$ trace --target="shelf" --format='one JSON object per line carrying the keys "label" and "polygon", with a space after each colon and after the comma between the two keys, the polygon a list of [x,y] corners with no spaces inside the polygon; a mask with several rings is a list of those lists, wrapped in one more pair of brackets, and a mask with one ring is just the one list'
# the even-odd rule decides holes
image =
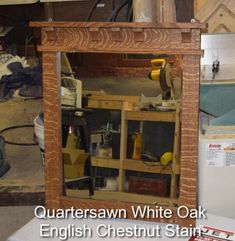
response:
{"label": "shelf", "polygon": [[[118,110],[122,110],[125,104],[125,109],[130,110],[131,110],[135,107],[138,106],[139,100],[140,102],[140,98],[139,96],[135,96],[115,95],[111,95],[104,92],[104,93],[95,92],[95,93],[88,97],[88,107],[91,108],[107,109]],[[84,91],[88,94],[89,94],[89,91]]]}
{"label": "shelf", "polygon": [[150,204],[154,205],[173,206],[177,206],[178,202],[178,198],[159,197],[157,196],[140,194],[124,192],[114,191],[107,191],[99,190],[95,191],[93,196],[89,196],[89,191],[87,190],[78,190],[66,189],[66,196],[73,197],[82,198],[93,200],[100,200],[119,201],[124,202]]}
{"label": "shelf", "polygon": [[[170,197],[175,199],[177,196],[177,179],[176,175],[180,175],[180,166],[178,161],[179,157],[179,148],[180,136],[179,132],[180,126],[180,103],[178,102],[176,106],[176,110],[174,111],[132,111],[126,110],[122,111],[121,137],[120,154],[119,180],[119,191],[124,191],[125,186],[125,171],[135,171],[148,173],[163,174],[167,174],[171,176]],[[125,154],[127,146],[128,120],[129,122],[130,120],[134,121],[138,121],[167,122],[171,122],[175,124],[174,140],[173,153],[173,157],[172,164],[168,166],[164,167],[159,163],[148,162],[141,160],[135,160],[127,159]]]}
{"label": "shelf", "polygon": [[[159,163],[155,163],[146,161],[129,159],[127,159],[123,161],[123,170],[135,171],[151,173],[172,174],[172,171],[171,166],[169,166],[165,168]],[[99,167],[117,169],[119,169],[120,165],[120,161],[117,159],[113,159],[96,157],[92,157],[92,166]],[[174,171],[175,174],[180,174],[180,170],[179,165],[177,165]]]}
{"label": "shelf", "polygon": [[91,158],[92,162],[92,166],[98,167],[109,168],[115,169],[119,169],[120,164],[120,160],[118,159],[105,158],[97,157],[92,156]]}
{"label": "shelf", "polygon": [[[140,160],[126,159],[123,163],[123,168],[124,170],[135,171],[145,172],[149,173],[153,173],[158,174],[156,173],[167,174],[172,174],[173,170],[172,170],[171,166],[164,167],[159,163],[149,162]],[[175,169],[175,174],[180,174],[179,167]]]}
{"label": "shelf", "polygon": [[175,111],[164,112],[156,111],[125,111],[125,120],[143,121],[151,121],[168,122],[175,122],[175,120],[176,116]]}
{"label": "shelf", "polygon": [[121,110],[122,108],[122,101],[110,100],[106,101],[108,100],[97,100],[89,99],[88,104],[88,108],[93,108],[106,109],[117,110]]}

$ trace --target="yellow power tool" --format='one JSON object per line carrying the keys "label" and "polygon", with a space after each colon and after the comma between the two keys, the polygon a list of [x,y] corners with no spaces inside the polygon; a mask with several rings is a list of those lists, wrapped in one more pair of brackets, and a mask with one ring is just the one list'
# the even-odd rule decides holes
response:
{"label": "yellow power tool", "polygon": [[170,99],[171,95],[172,83],[171,73],[171,69],[169,63],[164,59],[154,59],[150,61],[153,68],[153,70],[149,73],[148,77],[152,80],[155,81],[159,81],[162,92],[162,98],[165,99]]}
{"label": "yellow power tool", "polygon": [[175,99],[173,81],[171,73],[171,68],[169,63],[164,59],[154,59],[150,61],[153,68],[151,72],[150,72],[148,76],[149,78],[150,79],[154,81],[159,81],[160,85],[161,91],[162,106],[171,108],[175,109]]}
{"label": "yellow power tool", "polygon": [[166,64],[166,60],[164,59],[153,59],[152,61],[151,59],[151,64],[153,68],[153,70],[149,73],[148,77],[150,77],[148,78],[154,81],[159,81],[160,79],[160,72],[163,64]]}

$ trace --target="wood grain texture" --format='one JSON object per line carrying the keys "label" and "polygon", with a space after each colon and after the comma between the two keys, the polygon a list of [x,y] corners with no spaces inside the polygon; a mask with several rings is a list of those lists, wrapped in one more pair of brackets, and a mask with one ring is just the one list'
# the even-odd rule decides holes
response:
{"label": "wood grain texture", "polygon": [[128,120],[146,121],[167,122],[175,122],[175,112],[170,112],[150,111],[126,111],[125,114],[125,119]]}
{"label": "wood grain texture", "polygon": [[195,16],[196,14],[199,10],[199,8],[200,10],[207,1],[208,3],[208,0],[194,0],[194,12]]}
{"label": "wood grain texture", "polygon": [[71,28],[75,27],[76,28],[93,28],[91,27],[98,28],[143,28],[162,29],[197,29],[204,28],[206,24],[196,23],[169,23],[171,22],[163,23],[139,23],[119,22],[62,22],[58,21],[50,22],[40,22],[34,21],[36,22],[30,22],[30,27],[41,27],[39,28],[48,27]]}
{"label": "wood grain texture", "polygon": [[[200,54],[199,46],[200,40],[200,31],[191,30],[192,32],[192,41],[187,43],[182,43],[182,37],[181,33],[188,32],[188,29],[156,29],[146,28],[136,32],[133,28],[123,28],[120,32],[123,41],[116,41],[112,33],[111,28],[100,28],[96,31],[94,37],[94,32],[87,28],[81,28],[71,27],[69,28],[53,28],[53,30],[42,29],[42,45],[40,50],[45,51],[54,51],[52,50],[68,52],[85,52],[114,53],[144,53],[148,54],[155,53],[181,53],[179,54],[191,53]],[[53,32],[53,38],[51,37]]]}
{"label": "wood grain texture", "polygon": [[[112,52],[113,53],[117,53],[136,54],[152,54],[156,55],[163,54],[171,54],[169,53],[175,54],[179,54],[183,55],[184,54],[199,55],[203,55],[203,51],[199,50],[195,50],[187,49],[189,50],[179,49],[171,50],[167,48],[163,49],[162,50],[158,48],[150,49],[142,49],[134,48],[136,49],[131,48],[119,49],[118,48],[112,49],[96,49],[98,48],[92,49],[85,49],[87,50],[81,49],[77,49],[71,50],[71,48],[67,47],[58,47],[48,46],[42,47],[44,46],[39,46],[37,51],[48,52],[58,52],[60,51],[69,53],[78,52],[82,53],[85,52],[90,53],[94,52],[99,53],[108,53]],[[128,76],[128,72],[126,70],[123,75]]]}
{"label": "wood grain texture", "polygon": [[183,75],[182,98],[182,113],[181,144],[181,166],[180,189],[180,204],[185,205],[191,208],[196,208],[197,194],[197,178],[198,138],[198,118],[199,86],[199,82],[200,56],[193,56],[185,55],[183,58]]}
{"label": "wood grain texture", "polygon": [[155,18],[159,23],[170,23],[168,22],[175,23],[176,21],[176,13],[175,0],[155,0],[156,4],[155,2],[154,7],[155,7],[153,11],[155,14],[156,15]]}
{"label": "wood grain texture", "polygon": [[233,0],[214,0],[206,1],[198,0],[197,3],[197,13],[195,14],[195,18],[199,21],[203,23],[208,24],[208,32],[211,33],[235,32],[235,1]]}
{"label": "wood grain texture", "polygon": [[[200,31],[198,28],[204,26],[199,24],[184,23],[180,24],[174,23],[164,24],[142,23],[113,23],[75,22],[33,22],[30,26],[38,27],[42,27],[42,45],[38,50],[45,51],[84,52],[111,53],[142,53],[149,54],[153,53],[184,54],[201,54],[200,45]],[[191,31],[192,35],[191,42],[183,43],[182,40],[182,33]],[[118,30],[118,41],[116,35],[113,34],[113,29]]]}
{"label": "wood grain texture", "polygon": [[44,124],[45,132],[44,130],[45,142],[45,179],[46,193],[45,191],[46,199],[46,206],[50,208],[60,207],[60,198],[58,198],[62,195],[63,179],[62,173],[63,169],[62,167],[61,140],[61,125],[60,90],[60,53],[54,53],[44,52],[42,57],[43,65],[43,76],[44,108]]}
{"label": "wood grain texture", "polygon": [[[137,53],[143,53],[155,51],[165,53],[174,54],[172,53],[180,54],[184,53],[182,70],[183,74],[182,95],[181,158],[180,196],[179,201],[179,205],[185,205],[191,208],[196,208],[197,182],[198,112],[199,78],[200,66],[200,27],[203,25],[186,24],[180,25],[174,24],[166,25],[144,24],[142,25],[130,23],[36,23],[32,26],[42,27],[42,38],[43,62],[45,129],[46,169],[46,203],[48,208],[67,208],[72,206],[79,208],[124,208],[130,212],[129,218],[134,218],[131,214],[131,203],[91,200],[86,199],[80,200],[63,196],[63,183],[61,153],[61,128],[60,105],[60,55],[56,52],[65,50],[72,51],[97,52],[102,51],[107,52],[128,53],[134,51]],[[123,107],[122,120],[122,135],[121,142],[119,182],[119,190],[122,191],[124,175],[125,145],[127,126]],[[179,223],[184,226],[194,225],[196,220],[184,219],[180,219],[175,215],[170,219],[156,219],[151,221],[156,221],[172,223]],[[181,32],[191,32],[191,43],[182,43]],[[111,29],[120,27],[122,41],[119,41],[120,38],[112,34]],[[90,37],[90,28],[96,28],[96,36]],[[133,29],[137,28],[138,38],[136,41]],[[54,52],[44,52],[49,49]],[[143,34],[141,38],[138,34]],[[180,27],[184,26],[183,30]]]}

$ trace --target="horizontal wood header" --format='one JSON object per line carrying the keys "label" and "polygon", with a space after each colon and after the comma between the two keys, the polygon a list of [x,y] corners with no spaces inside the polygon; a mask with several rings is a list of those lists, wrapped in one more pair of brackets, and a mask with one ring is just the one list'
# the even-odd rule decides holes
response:
{"label": "horizontal wood header", "polygon": [[38,47],[38,51],[43,52],[61,52],[72,53],[76,52],[81,53],[104,53],[123,54],[143,54],[150,55],[148,54],[158,55],[162,54],[177,55],[197,55],[202,56],[203,54],[203,50],[188,51],[178,50],[177,49],[169,51],[167,50],[160,50],[157,52],[156,50],[150,51],[152,50],[139,49],[138,51],[129,49],[118,49],[114,50],[102,49],[96,50],[98,49],[81,49],[77,48],[76,50],[71,50],[71,48],[67,47],[53,47],[51,46],[45,47],[41,45],[39,46]]}
{"label": "horizontal wood header", "polygon": [[67,28],[72,27],[87,28],[94,27],[98,28],[102,27],[109,28],[117,27],[122,28],[147,28],[168,29],[186,29],[184,28],[191,29],[197,29],[206,28],[206,24],[196,23],[163,23],[165,24],[159,23],[143,23],[137,22],[139,23],[129,22],[71,22],[53,21],[49,22],[45,21],[36,21],[34,22],[30,22],[30,27],[54,27]]}
{"label": "horizontal wood header", "polygon": [[183,54],[200,55],[202,54],[200,46],[201,39],[200,35],[201,31],[200,29],[203,25],[195,23],[170,23],[166,24],[152,23],[98,22],[32,22],[30,26],[42,28],[42,42],[39,48],[40,51],[49,52],[77,52],[100,53],[141,54]]}

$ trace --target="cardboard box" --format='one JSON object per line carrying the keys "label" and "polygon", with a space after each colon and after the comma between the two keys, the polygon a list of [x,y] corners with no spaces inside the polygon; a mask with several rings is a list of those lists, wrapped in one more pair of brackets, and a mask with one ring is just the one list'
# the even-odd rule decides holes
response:
{"label": "cardboard box", "polygon": [[63,148],[62,151],[62,155],[64,166],[64,177],[70,179],[80,177],[84,175],[84,167],[86,160],[88,157],[89,153],[87,153],[83,150],[77,149],[73,150],[73,149],[68,150],[67,148]]}
{"label": "cardboard box", "polygon": [[64,177],[70,179],[84,176],[84,166],[87,159],[89,155],[89,153],[85,152],[85,150],[76,148],[76,137],[73,135],[75,134],[69,134],[68,136],[66,148],[62,148],[62,156],[64,167]]}

